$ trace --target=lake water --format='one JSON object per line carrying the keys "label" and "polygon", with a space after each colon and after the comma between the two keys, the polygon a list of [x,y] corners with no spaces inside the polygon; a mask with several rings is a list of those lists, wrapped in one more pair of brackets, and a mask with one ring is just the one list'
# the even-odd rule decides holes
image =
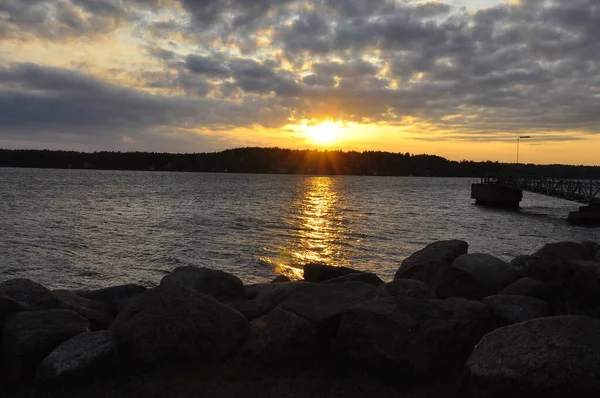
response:
{"label": "lake water", "polygon": [[157,284],[165,273],[180,265],[206,266],[234,273],[247,283],[271,280],[275,274],[300,275],[302,264],[315,261],[373,271],[386,280],[391,279],[403,259],[434,240],[457,238],[470,242],[470,252],[486,252],[508,260],[519,254],[530,253],[548,242],[567,240],[600,240],[600,229],[571,226],[565,222],[566,213],[577,208],[576,203],[525,193],[520,212],[482,208],[472,204],[468,179],[396,177],[258,175],[0,168],[0,280],[21,277],[30,278],[52,288],[92,288],[124,283]]}

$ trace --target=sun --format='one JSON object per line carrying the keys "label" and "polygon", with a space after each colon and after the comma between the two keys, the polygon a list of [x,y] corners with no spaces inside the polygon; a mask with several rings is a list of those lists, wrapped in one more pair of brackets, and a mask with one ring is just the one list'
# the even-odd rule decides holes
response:
{"label": "sun", "polygon": [[337,143],[339,139],[339,130],[343,127],[341,122],[324,121],[318,124],[304,127],[304,132],[307,138],[313,143],[317,145],[327,146],[331,146]]}

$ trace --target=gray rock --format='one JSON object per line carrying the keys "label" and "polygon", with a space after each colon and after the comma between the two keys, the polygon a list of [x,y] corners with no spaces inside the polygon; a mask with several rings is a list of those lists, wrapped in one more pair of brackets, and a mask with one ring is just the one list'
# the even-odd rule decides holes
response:
{"label": "gray rock", "polygon": [[550,316],[550,310],[548,304],[539,298],[515,295],[505,295],[501,294],[487,297],[482,300],[490,309],[498,324],[503,326],[521,322],[535,318]]}
{"label": "gray rock", "polygon": [[277,307],[267,315],[253,321],[250,325],[250,335],[240,351],[243,356],[266,363],[282,363],[288,361],[294,361],[311,357],[315,351],[315,329],[308,321],[292,313]]}
{"label": "gray rock", "polygon": [[115,286],[94,290],[82,290],[75,292],[80,296],[92,300],[102,302],[109,306],[114,316],[116,316],[129,302],[145,292],[147,291],[146,287],[134,284],[128,284],[124,285]]}
{"label": "gray rock", "polygon": [[316,263],[312,263],[303,265],[304,276],[304,280],[308,282],[319,283],[327,280],[336,278],[342,276],[355,273],[359,273],[360,271],[345,267],[340,267],[332,266],[324,264]]}
{"label": "gray rock", "polygon": [[533,297],[542,298],[546,296],[547,286],[542,282],[532,278],[524,277],[514,282],[503,289],[498,293],[504,295],[516,295]]}
{"label": "gray rock", "polygon": [[272,302],[253,299],[254,300],[247,300],[229,303],[230,306],[245,316],[248,321],[251,321],[262,316],[267,314],[275,308],[277,304]]}
{"label": "gray rock", "polygon": [[463,365],[476,343],[487,330],[490,317],[487,307],[481,302],[458,299],[439,300],[386,297],[379,297],[356,305],[343,313],[340,327],[333,346],[342,362],[354,367],[365,367],[382,375],[389,374],[393,377],[398,377],[399,372],[407,374],[427,374],[433,378],[437,372],[443,372]]}
{"label": "gray rock", "polygon": [[8,297],[19,302],[31,310],[43,310],[47,309],[60,308],[59,300],[53,295],[51,291],[43,286],[28,279],[14,279],[0,283],[0,296]]}
{"label": "gray rock", "polygon": [[380,296],[388,296],[410,298],[416,298],[435,299],[436,297],[435,293],[431,287],[424,282],[414,279],[397,279],[391,282],[382,284],[377,288],[377,294]]}
{"label": "gray rock", "polygon": [[117,317],[109,329],[115,334],[119,344],[122,361],[130,366],[147,365],[166,360],[182,360],[191,359],[218,360],[227,358],[235,354],[246,338],[247,320],[243,315],[226,305],[210,297],[195,290],[183,288],[169,288],[162,286],[148,291],[127,306]]}
{"label": "gray rock", "polygon": [[288,277],[284,275],[278,275],[276,278],[271,281],[271,283],[272,283],[291,282],[291,279]]}
{"label": "gray rock", "polygon": [[375,296],[375,287],[371,285],[361,282],[346,282],[327,284],[318,284],[310,285],[305,288],[290,295],[288,299],[281,303],[279,306],[308,320],[317,323],[328,319],[340,314],[352,306]]}
{"label": "gray rock", "polygon": [[112,313],[108,305],[102,302],[92,300],[82,297],[71,291],[65,290],[56,290],[51,291],[60,303],[60,308],[74,311],[75,312],[88,320],[92,330],[97,330],[106,329],[113,320]]}
{"label": "gray rock", "polygon": [[383,282],[377,275],[373,273],[363,272],[359,272],[357,273],[353,273],[345,275],[335,278],[327,280],[321,283],[325,284],[330,283],[337,283],[351,281],[355,281],[367,283],[372,285],[376,287],[382,284]]}
{"label": "gray rock", "polygon": [[3,296],[0,296],[0,325],[2,325],[6,317],[11,316],[9,315],[19,312],[26,311],[29,309],[25,305],[11,298]]}
{"label": "gray rock", "polygon": [[286,300],[292,294],[315,285],[307,282],[290,282],[288,283],[264,284],[255,297],[256,300],[270,302],[277,305]]}
{"label": "gray rock", "polygon": [[86,319],[72,311],[59,309],[41,311],[21,312],[11,315],[5,321],[2,342],[2,356],[3,362],[10,373],[8,379],[14,382],[20,381],[33,374],[40,362],[54,349],[61,343],[78,334],[89,331],[89,324]]}
{"label": "gray rock", "polygon": [[557,398],[570,397],[587,398],[600,397],[600,321],[578,316],[561,316],[557,317],[538,318],[498,329],[485,336],[476,346],[466,365],[467,366],[469,398],[499,398],[510,397],[519,398],[534,397]]}
{"label": "gray rock", "polygon": [[492,294],[496,293],[516,280],[516,269],[500,259],[488,254],[478,253],[473,254],[465,254],[460,256],[453,261],[452,267],[460,270],[467,274],[472,280],[484,290]]}
{"label": "gray rock", "polygon": [[107,331],[98,331],[79,334],[64,342],[54,349],[42,362],[36,372],[35,378],[37,383],[78,383],[91,381],[118,373],[119,367],[119,360],[116,342],[111,333]]}
{"label": "gray rock", "polygon": [[406,278],[407,279],[417,279],[427,283],[438,273],[451,264],[460,255],[467,253],[468,247],[468,243],[460,240],[448,240],[435,242],[416,252],[404,260],[397,272],[394,279]]}
{"label": "gray rock", "polygon": [[542,257],[529,260],[524,271],[527,276],[543,282],[556,292],[560,296],[559,300],[564,301],[575,302],[583,306],[600,304],[600,281],[596,269],[578,261],[570,261],[557,258]]}
{"label": "gray rock", "polygon": [[175,269],[161,280],[160,286],[164,287],[189,288],[213,297],[220,301],[227,300],[246,299],[246,294],[244,286],[240,279],[233,275],[222,271],[191,266],[182,266]]}
{"label": "gray rock", "polygon": [[559,242],[553,243],[546,244],[536,252],[532,254],[531,258],[545,258],[565,260],[586,260],[586,250],[579,243],[573,242]]}
{"label": "gray rock", "polygon": [[516,256],[514,259],[513,258],[509,264],[510,265],[517,268],[521,268],[525,266],[527,262],[531,257],[530,255],[518,255],[520,256]]}

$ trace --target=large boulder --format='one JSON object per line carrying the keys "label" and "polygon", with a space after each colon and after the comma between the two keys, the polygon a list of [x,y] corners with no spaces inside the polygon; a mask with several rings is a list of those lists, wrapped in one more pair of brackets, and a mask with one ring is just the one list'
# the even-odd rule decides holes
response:
{"label": "large boulder", "polygon": [[267,315],[253,321],[250,325],[250,335],[240,351],[243,356],[266,363],[282,363],[288,361],[295,361],[308,358],[314,354],[315,344],[315,330],[312,324],[306,320],[292,313],[277,307]]}
{"label": "large boulder", "polygon": [[290,295],[288,299],[281,303],[280,307],[296,314],[312,322],[318,322],[326,320],[340,314],[347,309],[356,304],[375,296],[375,287],[369,284],[353,281],[330,284],[318,284],[309,286]]}
{"label": "large boulder", "polygon": [[355,281],[367,283],[372,285],[376,287],[382,284],[383,282],[376,274],[368,272],[358,272],[356,273],[352,273],[335,278],[326,280],[321,283],[325,284],[332,283],[337,283],[351,281]]}
{"label": "large boulder", "polygon": [[182,360],[194,358],[208,360],[220,360],[234,355],[246,338],[247,320],[242,314],[209,296],[192,289],[167,287],[163,286],[150,290],[128,305],[116,318],[110,328],[119,343],[121,358],[126,365],[150,365],[165,360]]}
{"label": "large boulder", "polygon": [[60,308],[74,311],[89,321],[92,330],[98,330],[105,329],[109,326],[113,319],[112,313],[109,306],[102,302],[92,300],[82,297],[71,291],[65,290],[55,290],[51,293],[60,301]]}
{"label": "large boulder", "polygon": [[343,313],[338,333],[334,342],[334,348],[342,362],[352,367],[366,367],[378,374],[396,377],[402,372],[408,375],[426,375],[433,378],[437,372],[442,372],[462,366],[477,342],[487,332],[490,316],[487,307],[481,302],[458,299],[439,300],[386,297],[378,297],[356,305]]}
{"label": "large boulder", "polygon": [[503,326],[520,322],[540,317],[545,317],[550,315],[550,310],[548,304],[539,298],[515,295],[507,295],[501,294],[487,297],[482,300],[490,309],[495,319],[497,324]]}
{"label": "large boulder", "polygon": [[28,310],[28,308],[23,304],[11,298],[3,296],[0,296],[0,326],[2,325],[6,317],[10,316],[11,314]]}
{"label": "large boulder", "polygon": [[282,302],[279,306],[284,309],[293,313],[313,323],[317,331],[317,343],[322,346],[327,346],[337,331],[341,314],[349,308],[356,304],[369,299],[375,296],[376,288],[370,284],[350,281],[352,282],[346,282],[327,284],[317,284],[311,285],[290,295],[289,298]]}
{"label": "large boulder", "polygon": [[546,244],[541,248],[531,255],[532,258],[545,258],[565,260],[586,260],[591,259],[589,249],[584,245],[574,242],[558,242],[556,243],[550,243]]}
{"label": "large boulder", "polygon": [[234,275],[218,270],[188,266],[182,266],[177,268],[161,279],[160,286],[170,288],[189,288],[213,297],[218,300],[223,301],[229,300],[246,299],[246,292],[242,281]]}
{"label": "large boulder", "polygon": [[290,282],[291,282],[291,280],[288,276],[284,275],[279,275],[270,282],[273,283]]}
{"label": "large boulder", "polygon": [[291,282],[285,283],[267,284],[263,284],[257,291],[254,298],[260,301],[264,301],[273,303],[277,305],[287,299],[293,294],[315,285],[313,283],[303,282]]}
{"label": "large boulder", "polygon": [[473,398],[502,398],[506,397],[523,398],[535,397],[556,398],[570,397],[589,398],[600,396],[600,321],[578,316],[560,316],[556,317],[539,318],[497,329],[484,337],[478,344],[466,364],[468,379],[468,397]]}
{"label": "large boulder", "polygon": [[78,334],[89,331],[89,324],[86,319],[72,311],[59,309],[41,311],[21,312],[9,316],[5,321],[2,338],[2,361],[9,374],[8,379],[12,381],[19,381],[33,374],[40,362],[54,349],[63,342]]}
{"label": "large boulder", "polygon": [[508,295],[516,295],[543,298],[547,295],[547,290],[548,288],[545,283],[529,277],[525,277],[520,279],[519,279],[506,287],[499,292],[499,294]]}
{"label": "large boulder", "polygon": [[516,280],[517,273],[515,269],[502,260],[491,255],[482,253],[475,253],[471,254],[465,254],[458,257],[452,262],[452,267],[465,273],[469,278],[483,293],[494,294],[498,292]]}
{"label": "large boulder", "polygon": [[424,282],[414,279],[397,279],[393,281],[379,285],[377,289],[377,295],[382,296],[388,296],[410,298],[416,298],[433,299],[437,298],[432,288]]}
{"label": "large boulder", "polygon": [[227,304],[245,316],[248,321],[251,321],[262,316],[267,314],[275,308],[277,304],[269,301],[265,301],[253,299],[251,300],[243,300],[234,302]]}
{"label": "large boulder", "polygon": [[119,359],[116,341],[109,331],[98,331],[79,334],[59,345],[42,361],[36,372],[35,378],[37,383],[77,383],[90,381],[116,374],[119,369]]}
{"label": "large boulder", "polygon": [[304,281],[308,282],[319,283],[331,279],[337,278],[346,275],[350,274],[359,273],[360,271],[352,269],[347,267],[337,266],[332,266],[324,264],[318,263],[310,263],[303,266],[304,276]]}
{"label": "large boulder", "polygon": [[[553,291],[556,298],[553,300],[560,305],[567,303],[567,307],[573,307],[575,311],[600,304],[600,280],[598,274],[597,269],[585,262],[546,257],[530,259],[525,267],[525,274],[529,277],[544,282],[549,288],[548,290]],[[557,308],[558,313],[566,309]]]}
{"label": "large boulder", "polygon": [[416,252],[404,260],[397,272],[394,279],[399,279],[403,278],[410,279],[417,279],[427,283],[445,268],[451,265],[454,260],[462,254],[466,254],[468,250],[468,246],[467,242],[459,240],[448,240],[435,242]]}
{"label": "large boulder", "polygon": [[115,317],[129,302],[145,292],[147,291],[146,287],[134,284],[127,284],[125,285],[113,286],[105,288],[93,290],[82,290],[75,292],[80,296],[92,300],[101,302],[107,304]]}
{"label": "large boulder", "polygon": [[10,298],[19,302],[31,310],[43,310],[47,309],[60,308],[60,303],[57,297],[54,296],[50,290],[39,284],[28,279],[13,279],[0,283],[0,296],[4,296]]}
{"label": "large boulder", "polygon": [[505,262],[493,256],[486,254],[466,254],[468,247],[466,242],[455,240],[433,243],[404,260],[394,279],[416,279],[424,282],[432,287],[437,297],[442,298],[459,297],[476,300],[494,294],[515,280],[517,276],[517,271]]}

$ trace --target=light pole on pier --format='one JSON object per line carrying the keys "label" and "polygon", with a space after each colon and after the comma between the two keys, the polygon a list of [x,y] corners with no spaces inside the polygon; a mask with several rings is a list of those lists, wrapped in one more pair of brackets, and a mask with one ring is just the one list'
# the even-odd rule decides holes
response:
{"label": "light pole on pier", "polygon": [[517,139],[517,159],[516,163],[518,166],[519,162],[519,147],[520,139],[528,139],[531,137],[529,136],[519,136]]}

